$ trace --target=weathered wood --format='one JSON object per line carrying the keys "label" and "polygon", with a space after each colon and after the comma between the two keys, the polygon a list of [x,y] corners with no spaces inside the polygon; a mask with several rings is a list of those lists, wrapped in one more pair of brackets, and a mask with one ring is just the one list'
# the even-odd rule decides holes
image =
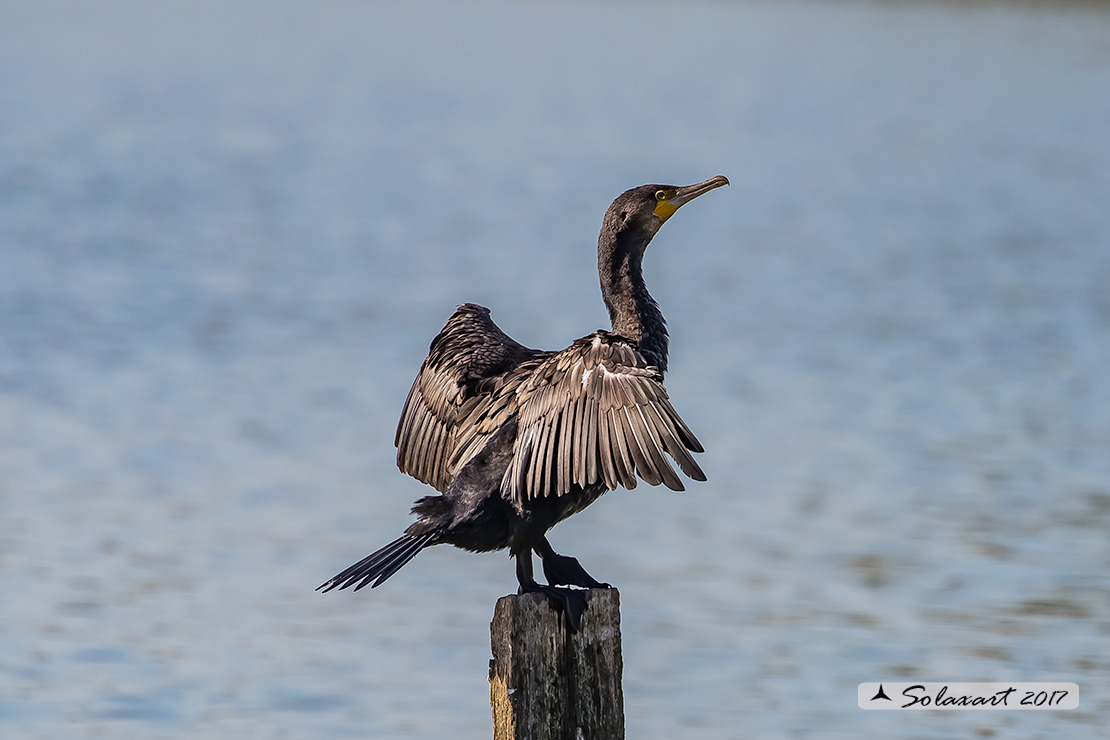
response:
{"label": "weathered wood", "polygon": [[568,630],[563,613],[552,608],[544,594],[534,593],[501,597],[497,602],[491,628],[492,657],[489,678],[495,740],[621,740],[625,738],[619,605],[619,592],[615,589],[592,589],[586,592],[588,603],[578,634]]}

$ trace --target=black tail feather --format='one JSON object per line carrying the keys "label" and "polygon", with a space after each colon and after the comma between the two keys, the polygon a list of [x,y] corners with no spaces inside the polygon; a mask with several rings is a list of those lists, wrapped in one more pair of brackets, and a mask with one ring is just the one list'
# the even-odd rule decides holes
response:
{"label": "black tail feather", "polygon": [[325,593],[334,589],[345,589],[357,583],[356,592],[373,580],[372,588],[378,586],[395,573],[424,548],[430,545],[435,536],[434,531],[422,534],[406,534],[383,547],[330,579],[316,589]]}
{"label": "black tail feather", "polygon": [[380,585],[411,560],[427,543],[427,535],[414,540],[387,561],[380,564],[373,573],[367,574],[359,585],[355,587],[355,591],[359,590],[368,584],[371,579],[376,575],[376,579],[371,587],[374,588]]}
{"label": "black tail feather", "polygon": [[387,559],[398,550],[402,548],[410,542],[410,538],[406,535],[388,544],[349,567],[320,586],[317,590],[329,591],[337,587],[345,588],[351,585],[360,578],[365,571],[372,568],[383,559]]}

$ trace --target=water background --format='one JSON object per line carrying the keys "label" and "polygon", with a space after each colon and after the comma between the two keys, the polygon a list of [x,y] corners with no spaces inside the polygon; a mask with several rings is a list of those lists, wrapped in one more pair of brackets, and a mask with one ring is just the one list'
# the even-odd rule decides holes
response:
{"label": "water background", "polygon": [[[723,173],[733,181],[676,215],[648,250],[645,274],[671,325],[671,399],[704,443],[708,480],[680,495],[646,486],[613,493],[552,532],[553,545],[621,589],[629,738],[1110,738],[1110,11],[1096,4],[801,2],[410,3],[332,2],[0,3],[0,736],[14,738],[489,738],[486,674],[493,601],[516,588],[510,561],[435,547],[376,592],[314,594],[315,585],[398,534],[423,486],[395,471],[392,442],[397,413],[429,342],[458,302],[482,302],[510,335],[531,346],[556,349],[607,323],[595,272],[596,235],[604,209],[621,190],[646,182],[685,184]],[[860,712],[855,685],[881,679],[1076,681],[1082,706],[1075,712]]]}

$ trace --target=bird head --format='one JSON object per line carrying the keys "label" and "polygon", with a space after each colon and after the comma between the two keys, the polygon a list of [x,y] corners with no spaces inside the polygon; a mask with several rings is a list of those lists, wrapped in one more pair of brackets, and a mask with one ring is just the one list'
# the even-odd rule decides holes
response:
{"label": "bird head", "polygon": [[686,186],[650,184],[631,189],[623,193],[614,200],[606,214],[602,229],[603,235],[608,231],[638,237],[634,240],[645,247],[662,225],[683,205],[711,190],[730,183],[724,176],[718,175],[706,181]]}

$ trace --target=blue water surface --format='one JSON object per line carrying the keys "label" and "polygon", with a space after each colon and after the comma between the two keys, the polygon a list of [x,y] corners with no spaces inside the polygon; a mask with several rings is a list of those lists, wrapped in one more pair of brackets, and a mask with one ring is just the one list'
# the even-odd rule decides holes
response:
{"label": "blue water surface", "polygon": [[[1110,12],[1096,4],[801,2],[270,2],[3,2],[0,27],[0,680],[0,737],[33,738],[489,738],[488,625],[496,598],[516,588],[508,558],[432,548],[375,592],[314,594],[322,580],[399,534],[424,486],[396,472],[392,443],[397,414],[429,342],[459,302],[481,302],[508,333],[532,347],[557,348],[607,323],[595,272],[596,233],[606,206],[621,190],[647,182],[685,184],[725,173],[732,181],[671,219],[649,250],[644,270],[672,332],[671,400],[705,444],[708,481],[679,494],[646,486],[612,493],[552,533],[553,544],[622,589],[626,711],[629,738],[1110,738],[1110,331]],[[856,684],[882,680],[1076,681],[1081,708],[1071,712],[860,712]]]}

